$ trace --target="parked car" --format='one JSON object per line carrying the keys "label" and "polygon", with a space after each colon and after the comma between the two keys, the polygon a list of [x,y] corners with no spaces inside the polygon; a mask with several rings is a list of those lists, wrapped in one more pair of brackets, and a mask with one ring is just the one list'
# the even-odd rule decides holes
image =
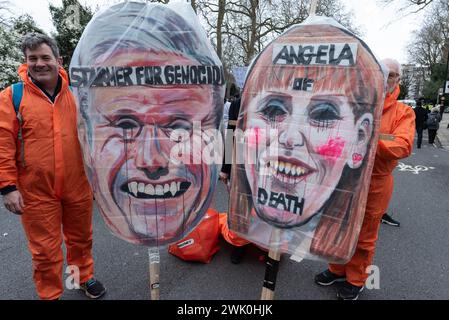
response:
{"label": "parked car", "polygon": [[416,106],[416,101],[414,100],[398,100],[398,101],[410,106],[411,107],[414,109]]}

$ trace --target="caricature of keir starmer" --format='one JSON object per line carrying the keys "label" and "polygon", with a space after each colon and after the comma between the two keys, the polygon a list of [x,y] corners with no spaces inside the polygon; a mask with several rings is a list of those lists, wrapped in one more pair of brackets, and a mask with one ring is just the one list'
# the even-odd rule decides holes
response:
{"label": "caricature of keir starmer", "polygon": [[218,175],[216,165],[190,161],[181,161],[173,155],[173,150],[203,150],[208,143],[207,132],[211,129],[218,129],[222,115],[222,104],[224,92],[224,83],[222,66],[191,8],[188,4],[180,3],[169,5],[126,2],[111,7],[95,16],[87,27],[76,49],[69,69],[80,109],[79,132],[88,174],[99,209],[107,225],[116,235],[129,242],[148,245],[159,245],[179,240],[195,227],[205,213],[213,194]]}

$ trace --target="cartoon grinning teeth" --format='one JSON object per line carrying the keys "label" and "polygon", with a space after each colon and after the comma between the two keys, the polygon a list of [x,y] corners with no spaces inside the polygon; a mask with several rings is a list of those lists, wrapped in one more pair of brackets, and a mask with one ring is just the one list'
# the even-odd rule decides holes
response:
{"label": "cartoon grinning teeth", "polygon": [[137,182],[131,182],[129,185],[129,189],[137,198],[138,190],[138,186]]}
{"label": "cartoon grinning teeth", "polygon": [[155,189],[153,185],[149,184],[145,187],[145,193],[148,195],[153,196],[155,193]]}
{"label": "cartoon grinning teeth", "polygon": [[285,167],[285,166],[284,162],[280,162],[279,165],[279,171],[282,172],[284,171]]}
{"label": "cartoon grinning teeth", "polygon": [[162,186],[161,185],[157,185],[156,188],[156,195],[161,196],[164,194],[164,190]]}
{"label": "cartoon grinning teeth", "polygon": [[293,166],[289,163],[286,163],[285,170],[286,174],[289,175],[291,171],[292,167]]}
{"label": "cartoon grinning teeth", "polygon": [[171,184],[170,191],[173,197],[175,196],[175,195],[178,191],[177,184],[176,182],[172,182]]}
{"label": "cartoon grinning teeth", "polygon": [[155,197],[157,198],[162,197],[166,198],[171,197],[175,198],[179,192],[184,192],[188,189],[190,185],[189,183],[185,183],[184,190],[181,190],[182,182],[173,182],[157,185],[141,183],[137,182],[131,182],[127,184],[127,188],[123,186],[122,190],[127,192],[137,198],[150,199],[148,198]]}
{"label": "cartoon grinning teeth", "polygon": [[298,175],[297,174],[297,167],[296,166],[292,166],[292,169],[291,174],[294,176]]}

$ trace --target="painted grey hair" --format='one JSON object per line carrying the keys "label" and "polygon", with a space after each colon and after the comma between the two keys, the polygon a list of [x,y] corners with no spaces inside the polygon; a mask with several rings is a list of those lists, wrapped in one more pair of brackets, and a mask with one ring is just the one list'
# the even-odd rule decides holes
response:
{"label": "painted grey hair", "polygon": [[[221,65],[220,60],[211,45],[205,34],[168,6],[154,3],[125,2],[110,7],[96,14],[86,27],[74,53],[70,67],[85,66],[97,66],[108,65],[110,60],[119,52],[130,52],[130,63],[132,63],[132,51],[142,51],[151,54],[164,54],[168,53],[189,59],[205,66]],[[94,96],[90,92],[89,88],[76,88],[82,117],[86,120],[88,135],[91,136],[92,130],[87,110],[92,106]],[[223,107],[223,90],[222,86],[215,85],[212,91],[212,96],[214,103],[214,110],[211,115],[218,127],[222,117]]]}
{"label": "painted grey hair", "polygon": [[80,66],[101,65],[119,51],[141,50],[159,52],[172,52],[196,60],[202,65],[212,65],[220,63],[211,45],[207,43],[207,38],[203,38],[199,32],[182,17],[165,5],[157,4],[148,4],[136,2],[126,2],[111,7],[95,16],[88,25],[77,47],[72,64]]}

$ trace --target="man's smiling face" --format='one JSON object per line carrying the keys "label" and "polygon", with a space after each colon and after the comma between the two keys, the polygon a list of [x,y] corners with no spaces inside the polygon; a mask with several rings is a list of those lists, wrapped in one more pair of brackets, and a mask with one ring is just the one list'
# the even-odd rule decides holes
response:
{"label": "man's smiling face", "polygon": [[26,49],[26,63],[27,63],[29,72],[32,78],[44,85],[50,85],[57,81],[59,68],[62,62],[60,58],[55,57],[50,47],[46,44],[42,44],[34,50]]}

